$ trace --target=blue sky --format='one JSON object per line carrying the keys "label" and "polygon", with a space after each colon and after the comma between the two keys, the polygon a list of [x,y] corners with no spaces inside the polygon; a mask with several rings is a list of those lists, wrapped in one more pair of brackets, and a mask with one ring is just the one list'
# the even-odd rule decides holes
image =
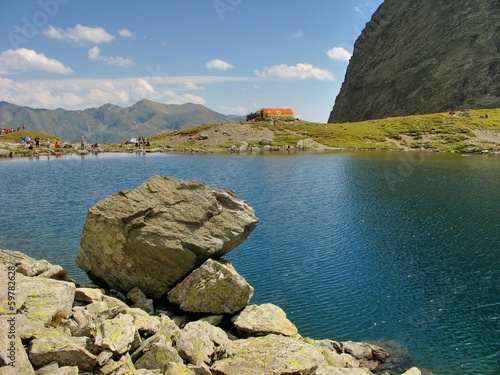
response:
{"label": "blue sky", "polygon": [[167,104],[197,103],[224,114],[245,114],[263,107],[292,107],[297,117],[309,121],[326,122],[343,80],[350,55],[355,41],[382,0],[180,0],[108,0],[104,1],[82,0],[1,0],[0,8],[0,100],[36,108],[84,109],[110,103],[126,107],[144,98]]}

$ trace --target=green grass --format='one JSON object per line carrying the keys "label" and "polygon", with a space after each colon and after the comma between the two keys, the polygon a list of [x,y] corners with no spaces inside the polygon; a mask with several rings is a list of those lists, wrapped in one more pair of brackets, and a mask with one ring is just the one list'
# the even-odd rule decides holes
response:
{"label": "green grass", "polygon": [[[470,117],[458,116],[451,116],[447,113],[407,116],[348,123],[330,124],[302,122],[277,122],[273,125],[266,122],[249,123],[256,128],[270,128],[274,133],[273,146],[295,146],[299,140],[309,138],[327,146],[348,149],[400,149],[404,148],[462,152],[474,149],[474,142],[468,142],[469,138],[475,140],[473,130],[483,130],[500,131],[500,108],[498,109],[476,110],[469,110]],[[211,124],[195,128],[166,133],[151,138],[152,142],[159,141],[171,136],[185,136],[200,134],[205,130],[219,124]],[[477,147],[494,151],[500,151],[499,143],[483,143]],[[175,147],[181,148],[201,147],[192,140]],[[229,147],[227,143],[220,146],[221,150]],[[479,117],[486,113],[490,116],[486,119]]]}
{"label": "green grass", "polygon": [[[292,136],[285,131],[292,131],[304,138],[311,138],[318,142],[331,147],[362,149],[386,149],[406,147],[414,148],[433,149],[441,151],[466,151],[468,137],[474,137],[473,130],[483,130],[500,131],[500,109],[488,109],[486,110],[469,110],[470,117],[454,116],[444,113],[398,117],[350,123],[329,124],[311,123],[278,123],[275,127],[275,143],[280,144],[286,143],[291,144],[296,144],[297,136]],[[500,150],[500,145],[489,143],[486,148]],[[487,119],[479,117],[485,113],[489,114]],[[405,144],[405,139],[409,139],[410,143]],[[429,141],[423,140],[430,137]]]}
{"label": "green grass", "polygon": [[[248,123],[255,128],[268,128],[273,131],[274,135],[272,146],[277,147],[296,146],[301,139],[310,138],[326,146],[347,149],[415,149],[455,152],[465,152],[500,151],[500,143],[493,140],[478,140],[473,133],[477,130],[500,132],[500,108],[496,109],[476,110],[469,110],[470,117],[456,116],[451,116],[447,113],[442,113],[397,117],[349,123],[332,124],[301,122],[277,122],[273,125],[266,122]],[[185,142],[168,147],[169,150],[196,149],[208,148],[198,141],[196,136],[221,124],[206,124],[198,127],[160,134],[149,138],[152,147],[164,148],[165,140],[171,136],[185,138]],[[53,145],[58,138],[46,134],[28,131],[22,131],[0,135],[0,142],[19,142],[23,136],[40,137],[42,142],[49,138]],[[131,151],[136,150],[135,146],[121,145],[103,145],[98,148],[108,151]],[[213,149],[226,150],[235,144],[230,141],[226,141],[216,147],[209,147]],[[258,141],[250,141],[250,146],[259,146]],[[488,119],[480,118],[483,114],[488,114]],[[231,125],[237,127],[239,123]]]}
{"label": "green grass", "polygon": [[53,144],[57,141],[63,142],[61,139],[54,136],[39,132],[22,130],[23,131],[18,131],[9,133],[5,133],[0,135],[0,142],[5,142],[14,143],[21,142],[21,139],[26,136],[31,138],[33,142],[36,137],[40,137],[42,143],[48,140]]}

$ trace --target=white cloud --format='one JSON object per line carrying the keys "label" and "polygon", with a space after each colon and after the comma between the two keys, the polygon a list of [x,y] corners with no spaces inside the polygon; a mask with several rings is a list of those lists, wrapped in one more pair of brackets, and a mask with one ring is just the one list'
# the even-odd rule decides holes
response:
{"label": "white cloud", "polygon": [[295,31],[292,35],[293,38],[299,38],[303,36],[303,31],[300,29],[299,29]]}
{"label": "white cloud", "polygon": [[54,59],[46,57],[44,54],[35,52],[37,51],[24,48],[14,50],[10,49],[3,52],[0,56],[0,73],[6,74],[18,71],[34,71],[34,70],[66,75],[73,73],[72,69],[66,66],[62,63]]}
{"label": "white cloud", "polygon": [[212,60],[205,65],[207,69],[213,70],[212,69],[225,71],[230,69],[234,66],[222,60],[218,59],[213,59],[215,60]]}
{"label": "white cloud", "polygon": [[118,34],[123,37],[133,37],[133,33],[126,29],[120,29],[119,31],[118,29]]}
{"label": "white cloud", "polygon": [[179,94],[172,90],[166,90],[163,92],[163,96],[165,97],[167,104],[182,104],[190,102],[191,103],[199,104],[204,105],[206,104],[206,100],[202,97],[191,94]]}
{"label": "white cloud", "polygon": [[342,47],[335,47],[325,52],[331,60],[349,61],[351,57],[351,53],[344,48]]}
{"label": "white cloud", "polygon": [[367,2],[364,2],[354,7],[354,11],[358,13],[363,16],[365,15],[365,9],[369,7],[371,5]]}
{"label": "white cloud", "polygon": [[49,38],[64,40],[80,43],[84,43],[89,42],[96,44],[107,42],[110,42],[116,38],[112,35],[107,33],[105,29],[100,27],[89,27],[79,24],[72,28],[68,28],[64,30],[50,26],[42,31],[43,35]]}
{"label": "white cloud", "polygon": [[196,84],[192,82],[186,82],[184,85],[185,88],[189,90],[199,90],[203,89],[203,87]]}
{"label": "white cloud", "polygon": [[149,92],[154,93],[155,91],[152,85],[148,83],[145,79],[139,79],[137,83],[137,87],[139,87]]}
{"label": "white cloud", "polygon": [[294,66],[284,65],[286,64],[271,66],[273,67],[267,67],[262,70],[255,70],[256,75],[262,78],[273,78],[290,80],[299,79],[308,79],[310,78],[320,80],[334,80],[333,74],[327,70],[319,68],[307,63],[300,63]]}
{"label": "white cloud", "polygon": [[45,80],[17,81],[0,77],[0,99],[19,105],[25,105],[34,108],[51,108],[82,109],[101,106],[106,103],[110,103],[123,106],[129,106],[142,99],[149,99],[160,102],[174,104],[182,104],[188,102],[205,105],[207,101],[202,97],[185,91],[191,85],[202,85],[219,84],[235,82],[248,82],[256,79],[248,77],[195,76],[152,76],[108,79],[98,79],[70,78]]}
{"label": "white cloud", "polygon": [[104,61],[111,65],[119,66],[124,67],[129,66],[134,64],[133,60],[118,56],[117,57],[101,56],[99,47],[95,46],[89,50],[88,55],[91,60],[97,60]]}

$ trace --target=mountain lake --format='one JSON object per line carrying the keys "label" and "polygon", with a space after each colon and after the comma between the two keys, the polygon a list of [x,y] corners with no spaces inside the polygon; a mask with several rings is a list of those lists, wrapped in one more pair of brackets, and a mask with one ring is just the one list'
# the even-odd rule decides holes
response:
{"label": "mountain lake", "polygon": [[283,308],[302,336],[318,339],[369,341],[392,347],[409,365],[418,366],[425,374],[500,374],[500,156],[413,152],[346,151],[322,154],[220,155],[148,154],[97,154],[0,160],[0,248],[21,251],[32,257],[63,266],[76,281],[88,281],[86,274],[74,265],[88,208],[112,193],[133,189],[154,175],[200,180],[211,186],[232,189],[255,209],[260,223],[246,242],[225,256],[256,290],[251,304],[274,303]]}

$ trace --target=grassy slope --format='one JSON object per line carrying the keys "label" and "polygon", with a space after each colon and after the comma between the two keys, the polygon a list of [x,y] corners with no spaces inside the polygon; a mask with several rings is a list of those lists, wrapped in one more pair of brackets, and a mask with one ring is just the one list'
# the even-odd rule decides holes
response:
{"label": "grassy slope", "polygon": [[0,142],[5,142],[14,143],[19,142],[22,138],[26,136],[31,138],[33,142],[36,137],[39,137],[41,140],[41,142],[45,142],[49,139],[53,144],[57,141],[62,141],[62,140],[54,136],[49,135],[44,133],[26,130],[18,131],[9,133],[5,133],[0,135]]}
{"label": "grassy slope", "polygon": [[[319,142],[329,146],[348,148],[388,149],[393,148],[415,148],[434,149],[442,151],[472,151],[476,142],[473,130],[481,130],[500,131],[500,109],[492,110],[470,110],[470,117],[456,116],[451,116],[447,113],[443,113],[390,118],[352,123],[336,124],[325,124],[322,129],[304,126],[304,131],[309,131],[309,136]],[[499,150],[500,144],[480,144],[479,148],[494,149]],[[487,120],[479,117],[484,113],[488,114]]]}
{"label": "grassy slope", "polygon": [[[288,145],[295,146],[300,139],[310,138],[326,146],[342,148],[363,149],[420,149],[463,152],[472,152],[485,150],[500,151],[500,144],[494,140],[478,140],[474,134],[476,130],[487,131],[500,132],[500,109],[489,109],[485,110],[469,110],[470,117],[458,116],[451,116],[447,113],[443,113],[390,118],[351,123],[333,124],[325,124],[301,122],[291,123],[283,123],[279,122],[274,125],[265,122],[259,123],[252,123],[252,127],[267,127],[273,130],[274,136],[273,145],[278,146]],[[151,142],[160,141],[166,137],[174,135],[182,136],[199,134],[210,127],[218,125],[214,124],[172,133],[167,133],[151,138]],[[178,147],[194,147],[192,142]],[[488,114],[488,119],[480,118],[482,114]],[[227,147],[226,143],[220,147]]]}
{"label": "grassy slope", "polygon": [[[304,122],[288,123],[277,122],[274,126],[266,122],[256,123],[249,123],[253,128],[266,127],[274,132],[273,146],[296,146],[298,141],[302,139],[310,138],[326,146],[351,149],[420,149],[463,152],[479,152],[485,150],[500,152],[500,108],[483,110],[470,110],[470,117],[456,116],[451,116],[447,113],[389,118],[352,123],[332,124],[325,124]],[[195,141],[196,136],[220,124],[207,124],[195,128],[160,134],[150,139],[152,148],[160,145],[165,138],[173,136],[181,138],[184,143],[177,145],[173,149],[194,148],[205,148]],[[46,134],[28,131],[22,131],[0,135],[0,142],[18,143],[22,136],[28,136],[33,139],[38,136],[43,142],[48,139],[54,144],[57,138]],[[135,146],[113,145],[100,145],[100,150],[119,151],[133,150]],[[486,133],[490,132],[493,137],[479,140],[473,132],[480,130]],[[227,141],[217,147],[222,150],[226,150],[233,142]],[[479,116],[488,113],[487,120]],[[253,146],[258,146],[258,142],[248,142]],[[23,153],[21,148],[15,153]],[[234,123],[235,128],[240,123]]]}

